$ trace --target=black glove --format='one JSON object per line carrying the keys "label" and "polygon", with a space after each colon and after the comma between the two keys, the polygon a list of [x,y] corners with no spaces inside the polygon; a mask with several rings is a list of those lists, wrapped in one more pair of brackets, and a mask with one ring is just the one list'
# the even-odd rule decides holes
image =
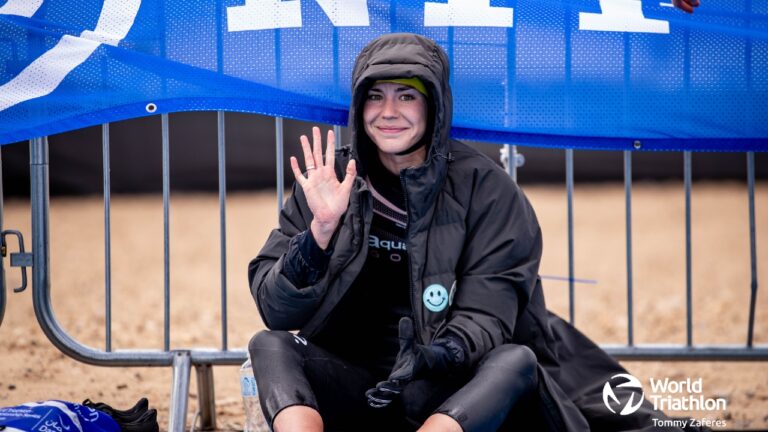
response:
{"label": "black glove", "polygon": [[377,384],[376,387],[367,390],[365,394],[369,405],[374,408],[383,408],[389,405],[402,391],[402,386],[399,385],[390,381],[382,381]]}
{"label": "black glove", "polygon": [[369,389],[366,393],[369,405],[375,408],[382,408],[388,405],[401,393],[403,388],[419,374],[428,371],[434,374],[444,373],[455,365],[463,364],[465,356],[465,351],[460,344],[447,339],[439,339],[429,346],[414,343],[415,336],[412,318],[404,317],[399,320],[399,340],[400,348],[395,363],[387,381],[379,382],[375,388]]}

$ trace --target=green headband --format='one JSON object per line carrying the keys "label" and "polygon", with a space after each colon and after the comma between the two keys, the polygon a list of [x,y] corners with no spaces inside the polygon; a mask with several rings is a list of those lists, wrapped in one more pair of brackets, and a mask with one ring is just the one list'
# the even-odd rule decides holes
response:
{"label": "green headband", "polygon": [[388,79],[378,80],[373,84],[384,83],[395,83],[405,85],[409,87],[413,88],[425,96],[429,96],[428,95],[427,89],[419,78],[414,77],[412,78],[406,78]]}

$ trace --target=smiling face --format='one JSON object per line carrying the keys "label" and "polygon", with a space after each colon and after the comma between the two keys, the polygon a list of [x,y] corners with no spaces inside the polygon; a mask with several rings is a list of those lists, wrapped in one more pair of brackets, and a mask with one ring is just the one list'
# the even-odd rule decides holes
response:
{"label": "smiling face", "polygon": [[368,92],[363,109],[363,121],[366,133],[375,144],[382,163],[391,171],[398,173],[401,168],[420,165],[426,159],[426,147],[422,147],[414,152],[404,155],[398,155],[420,141],[427,129],[427,102],[426,97],[414,88],[399,83],[385,82],[375,83]]}
{"label": "smiling face", "polygon": [[448,292],[444,286],[437,284],[433,284],[426,288],[423,294],[423,302],[426,308],[432,312],[439,312],[447,307],[449,300]]}

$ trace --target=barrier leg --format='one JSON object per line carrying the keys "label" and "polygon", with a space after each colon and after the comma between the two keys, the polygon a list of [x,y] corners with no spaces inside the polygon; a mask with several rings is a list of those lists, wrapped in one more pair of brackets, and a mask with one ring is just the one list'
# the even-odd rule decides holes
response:
{"label": "barrier leg", "polygon": [[[4,262],[4,258],[6,254],[6,248],[4,240],[1,236],[0,239],[0,325],[1,327],[4,317],[6,300],[5,287]],[[3,230],[3,190],[2,167],[2,156],[0,152],[0,234]]]}
{"label": "barrier leg", "polygon": [[174,353],[173,364],[173,377],[171,395],[168,432],[184,432],[186,429],[186,419],[189,391],[191,360],[189,351],[178,351]]}
{"label": "barrier leg", "polygon": [[216,429],[215,394],[214,388],[213,369],[211,364],[201,364],[195,366],[197,378],[198,402],[200,418],[199,430],[203,430],[207,431]]}

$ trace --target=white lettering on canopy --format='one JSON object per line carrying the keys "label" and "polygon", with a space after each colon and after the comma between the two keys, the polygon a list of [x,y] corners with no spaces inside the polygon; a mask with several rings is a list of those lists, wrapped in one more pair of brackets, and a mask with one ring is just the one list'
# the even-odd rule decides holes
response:
{"label": "white lettering on canopy", "polygon": [[245,4],[241,6],[232,6],[227,8],[228,31],[232,32],[237,31],[262,30],[281,28],[302,27],[301,12],[301,5],[300,0],[281,1],[279,0],[245,0]]}
{"label": "white lettering on canopy", "polygon": [[591,13],[579,12],[579,29],[584,30],[603,31],[649,33],[669,33],[669,22],[664,20],[648,19],[643,14],[641,0],[599,0],[602,13]]}
{"label": "white lettering on canopy", "polygon": [[490,27],[513,27],[513,8],[501,7],[490,7],[490,0],[448,0],[448,3],[442,3],[426,2],[424,6],[424,26],[430,27],[445,26],[467,26]]}
{"label": "white lettering on canopy", "polygon": [[[227,8],[228,29],[230,32],[239,31],[260,30],[297,27],[302,27],[301,0],[290,0],[286,1],[274,0],[245,0],[245,4],[241,6],[232,6]],[[367,0],[317,0],[317,2],[328,17],[334,26],[340,27],[347,26],[370,26]]]}
{"label": "white lettering on canopy", "polygon": [[[490,0],[447,0],[447,3],[424,2],[424,27],[460,27],[465,26],[488,27],[513,27],[513,8],[490,6]],[[599,0],[601,13],[579,12],[579,30],[648,33],[669,33],[669,22],[665,20],[649,19],[643,15],[641,0]],[[228,31],[232,32],[237,31],[262,30],[302,27],[301,0],[245,0],[242,6],[231,6],[227,8]],[[370,21],[367,0],[316,0],[334,26],[370,26]]]}
{"label": "white lettering on canopy", "polygon": [[15,15],[25,17],[32,17],[35,13],[43,4],[43,0],[9,0],[0,7],[0,14],[7,15]]}
{"label": "white lettering on canopy", "polygon": [[[103,44],[117,46],[127,35],[133,26],[141,4],[141,0],[105,0],[94,31],[85,30],[78,36],[66,34],[50,49],[38,57],[13,78],[0,86],[0,112],[25,101],[45,96],[56,90],[63,80],[77,67],[84,62]],[[24,8],[18,6],[19,2],[8,2],[0,10],[4,14],[15,14],[31,17],[42,3],[32,2]]]}
{"label": "white lettering on canopy", "polygon": [[368,9],[367,0],[317,0],[318,3],[329,18],[334,26],[369,26],[370,24]]}

